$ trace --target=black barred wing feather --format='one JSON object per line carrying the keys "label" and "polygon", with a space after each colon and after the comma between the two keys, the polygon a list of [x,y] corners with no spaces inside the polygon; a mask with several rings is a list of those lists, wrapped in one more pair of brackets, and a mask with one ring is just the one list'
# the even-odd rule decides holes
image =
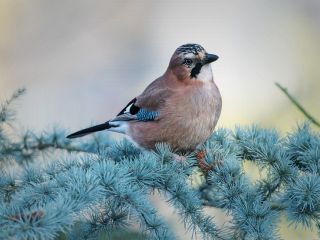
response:
{"label": "black barred wing feather", "polygon": [[164,105],[167,99],[174,93],[173,89],[169,88],[165,86],[162,86],[163,84],[161,79],[157,79],[149,85],[141,95],[131,100],[126,106],[117,116],[114,120],[127,121],[133,120],[142,121],[153,121],[160,115],[160,110]]}
{"label": "black barred wing feather", "polygon": [[133,120],[142,121],[153,121],[159,114],[159,112],[157,111],[151,111],[144,108],[141,108],[135,105],[137,99],[135,97],[134,99],[130,101],[122,111],[120,111],[116,118],[111,121],[129,121]]}

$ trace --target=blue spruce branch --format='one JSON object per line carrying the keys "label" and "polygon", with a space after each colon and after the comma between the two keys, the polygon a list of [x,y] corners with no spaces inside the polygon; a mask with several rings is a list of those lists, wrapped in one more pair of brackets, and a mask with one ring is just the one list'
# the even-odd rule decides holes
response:
{"label": "blue spruce branch", "polygon": [[[165,144],[158,144],[155,151],[146,151],[137,148],[127,140],[115,142],[101,135],[97,135],[77,144],[65,140],[63,131],[57,130],[40,135],[29,133],[14,141],[6,128],[11,128],[14,117],[11,104],[21,93],[17,92],[13,98],[2,104],[0,128],[0,167],[0,239],[56,239],[62,235],[67,239],[96,239],[103,236],[111,239],[114,232],[131,232],[138,228],[142,238],[157,239],[175,239],[176,235],[149,200],[149,195],[157,190],[178,213],[187,230],[204,239],[280,239],[278,228],[280,214],[284,213],[290,223],[310,228],[315,225],[319,230],[320,222],[320,134],[312,131],[307,124],[302,125],[286,136],[280,136],[275,130],[264,129],[257,126],[239,127],[235,130],[218,129],[198,151],[184,156],[185,160],[177,162],[173,151]],[[203,209],[205,205],[222,209],[225,213],[231,216],[230,225],[220,229],[216,226],[212,217],[205,214]],[[259,180],[253,182],[248,177],[242,166],[244,160],[251,161],[264,173]],[[203,181],[200,187],[192,187],[189,182],[197,169],[203,171]],[[39,164],[39,155],[48,160],[46,164]],[[12,162],[18,163],[14,169],[8,164]],[[199,150],[203,159],[199,160]],[[61,150],[67,154],[61,155]]]}

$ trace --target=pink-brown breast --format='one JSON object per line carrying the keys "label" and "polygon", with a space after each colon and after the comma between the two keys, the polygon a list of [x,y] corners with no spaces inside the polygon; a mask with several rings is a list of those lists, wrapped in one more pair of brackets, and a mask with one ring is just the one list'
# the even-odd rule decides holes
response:
{"label": "pink-brown breast", "polygon": [[182,88],[177,88],[165,102],[163,106],[159,110],[160,114],[154,121],[146,122],[130,122],[129,124],[128,135],[140,146],[147,149],[153,149],[156,143],[161,142],[167,142],[174,150],[185,151],[192,151],[199,145],[205,142],[212,133],[220,116],[222,103],[220,94],[218,89],[214,82],[209,82],[205,83],[201,82],[187,85]]}

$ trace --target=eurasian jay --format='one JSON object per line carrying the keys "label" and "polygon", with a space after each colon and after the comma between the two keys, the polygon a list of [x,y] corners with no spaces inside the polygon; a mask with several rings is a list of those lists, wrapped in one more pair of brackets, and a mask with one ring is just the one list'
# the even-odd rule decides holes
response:
{"label": "eurasian jay", "polygon": [[122,111],[114,118],[102,124],[81,130],[70,135],[66,138],[74,138],[83,136],[98,131],[107,130],[126,134],[139,146],[146,149],[153,149],[156,143],[163,142],[167,143],[171,146],[173,150],[184,152],[192,151],[207,140],[212,133],[220,116],[222,105],[221,95],[214,81],[210,63],[217,60],[218,56],[207,53],[203,47],[197,44],[185,44],[176,49],[171,59],[168,67],[166,71],[162,76],[155,80],[138,96],[130,101]]}

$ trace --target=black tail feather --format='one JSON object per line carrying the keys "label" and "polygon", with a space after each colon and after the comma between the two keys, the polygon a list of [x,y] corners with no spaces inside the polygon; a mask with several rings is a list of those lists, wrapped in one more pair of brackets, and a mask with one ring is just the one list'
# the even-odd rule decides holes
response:
{"label": "black tail feather", "polygon": [[98,131],[102,131],[110,128],[111,127],[109,123],[110,122],[106,122],[106,123],[101,124],[78,131],[67,136],[67,138],[71,139],[72,138],[76,138],[84,136],[88,134],[93,133]]}

